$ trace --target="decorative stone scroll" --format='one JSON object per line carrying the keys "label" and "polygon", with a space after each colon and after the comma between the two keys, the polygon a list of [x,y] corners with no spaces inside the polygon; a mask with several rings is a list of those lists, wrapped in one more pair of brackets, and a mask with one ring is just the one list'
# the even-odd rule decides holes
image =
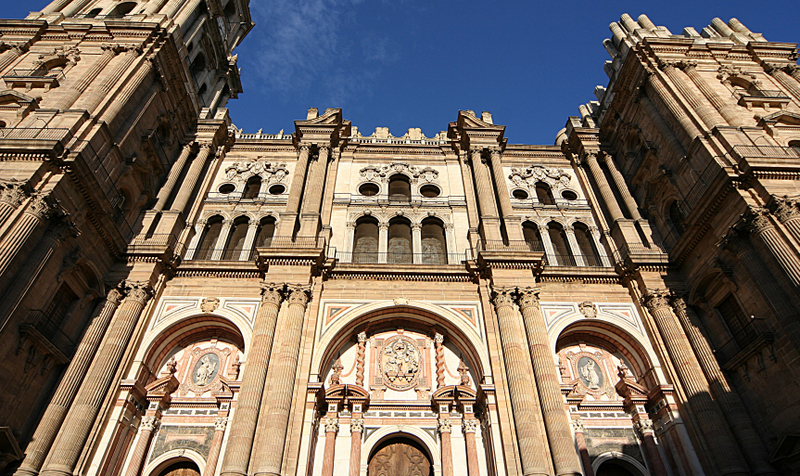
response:
{"label": "decorative stone scroll", "polygon": [[282,183],[290,173],[285,163],[275,164],[271,163],[260,157],[256,161],[240,162],[235,162],[226,168],[225,172],[227,180],[233,182],[242,183],[254,175],[259,175],[265,183]]}
{"label": "decorative stone scroll", "polygon": [[430,167],[426,167],[421,169],[413,165],[406,163],[398,162],[380,166],[372,165],[365,167],[360,170],[360,174],[368,181],[376,182],[380,181],[387,182],[391,176],[399,173],[404,174],[412,178],[412,180],[419,180],[426,183],[432,183],[437,181],[439,173],[437,170]]}
{"label": "decorative stone scroll", "polygon": [[516,167],[511,168],[512,172],[509,178],[517,187],[525,189],[532,190],[537,182],[545,182],[554,190],[561,188],[568,187],[571,179],[570,175],[560,168],[549,168],[541,166],[533,166],[520,169]]}

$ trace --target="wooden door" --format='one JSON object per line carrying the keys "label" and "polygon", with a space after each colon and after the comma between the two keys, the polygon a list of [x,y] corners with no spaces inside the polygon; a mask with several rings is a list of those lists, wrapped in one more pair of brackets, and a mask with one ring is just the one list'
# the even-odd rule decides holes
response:
{"label": "wooden door", "polygon": [[200,476],[200,473],[197,467],[194,463],[185,462],[181,462],[170,466],[161,472],[159,476]]}
{"label": "wooden door", "polygon": [[395,440],[386,444],[375,453],[370,460],[368,468],[368,476],[429,476],[431,472],[431,462],[425,453],[415,445],[408,441],[404,440]]}

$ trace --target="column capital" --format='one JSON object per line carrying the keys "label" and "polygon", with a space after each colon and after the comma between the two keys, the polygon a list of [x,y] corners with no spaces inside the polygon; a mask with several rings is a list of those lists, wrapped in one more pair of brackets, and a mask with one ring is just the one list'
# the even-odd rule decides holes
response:
{"label": "column capital", "polygon": [[669,70],[674,68],[679,67],[680,61],[664,60],[659,60],[658,63],[658,68],[665,72]]}
{"label": "column capital", "polygon": [[351,418],[350,423],[350,432],[353,433],[363,433],[364,427],[364,419],[362,418]]}
{"label": "column capital", "polygon": [[519,294],[518,302],[521,310],[531,307],[539,307],[539,295],[540,289],[537,287],[526,287],[518,290]]}
{"label": "column capital", "polygon": [[588,151],[581,155],[580,160],[580,165],[587,165],[592,162],[597,162],[598,156],[602,153],[599,151]]}
{"label": "column capital", "polygon": [[153,290],[148,281],[125,281],[124,286],[126,295],[125,300],[132,300],[145,304],[149,299],[152,296]]}
{"label": "column capital", "polygon": [[216,417],[215,420],[215,431],[224,432],[227,426],[228,422],[228,418],[226,417]]}
{"label": "column capital", "polygon": [[641,434],[643,435],[647,433],[654,433],[654,425],[652,420],[648,419],[641,419],[634,423],[635,429]]}
{"label": "column capital", "polygon": [[670,308],[669,299],[670,296],[668,292],[663,290],[651,290],[642,297],[643,303],[651,312],[665,308]]}
{"label": "column capital", "polygon": [[80,233],[75,224],[70,220],[68,216],[62,213],[60,213],[53,218],[51,218],[48,224],[47,234],[52,239],[59,242],[64,240],[67,236],[78,237]]}
{"label": "column capital", "polygon": [[490,153],[492,157],[498,156],[501,154],[502,150],[500,146],[491,146],[487,148]]}
{"label": "column capital", "polygon": [[516,289],[512,287],[492,287],[492,299],[496,309],[506,306],[513,306],[514,302],[514,296]]}
{"label": "column capital", "polygon": [[19,206],[25,198],[25,193],[23,189],[23,185],[20,183],[5,183],[3,189],[0,189],[0,201],[8,204],[15,208]]}
{"label": "column capital", "polygon": [[773,226],[768,217],[769,211],[762,207],[749,206],[747,212],[742,215],[741,219],[744,224],[747,231],[754,234],[760,234],[774,227]]}
{"label": "column capital", "polygon": [[800,218],[800,211],[797,207],[797,201],[773,196],[773,200],[775,205],[774,215],[783,223],[790,221],[790,220]]}
{"label": "column capital", "polygon": [[464,434],[469,433],[473,433],[477,432],[479,425],[479,420],[472,418],[466,418],[462,420],[462,431]]}
{"label": "column capital", "polygon": [[412,231],[417,230],[421,230],[422,224],[420,223],[412,223],[411,225]]}
{"label": "column capital", "polygon": [[448,418],[439,418],[437,422],[437,428],[439,433],[450,433],[452,429],[452,423],[450,419]]}
{"label": "column capital", "polygon": [[357,333],[357,342],[362,343],[366,343],[367,339],[367,335],[365,331],[364,331]]}
{"label": "column capital", "polygon": [[123,293],[121,289],[113,288],[107,293],[106,300],[108,302],[115,305],[119,305],[119,304],[123,298]]}
{"label": "column capital", "polygon": [[444,335],[443,335],[439,333],[435,333],[434,338],[434,343],[439,345],[443,344],[444,340]]}
{"label": "column capital", "polygon": [[685,59],[678,61],[674,64],[680,69],[686,71],[693,69],[697,67],[698,63],[696,60],[690,60]]}
{"label": "column capital", "polygon": [[327,417],[324,422],[325,428],[325,433],[337,433],[339,429],[339,419],[335,417]]}
{"label": "column capital", "polygon": [[160,419],[155,416],[143,416],[139,427],[141,431],[153,431],[159,427],[160,423]]}
{"label": "column capital", "polygon": [[298,285],[286,284],[286,292],[287,296],[286,299],[289,304],[299,304],[305,308],[310,299],[311,286],[307,285]]}
{"label": "column capital", "polygon": [[277,306],[280,306],[282,299],[282,293],[284,286],[279,284],[262,282],[260,285],[261,287],[261,300],[262,304],[273,304]]}
{"label": "column capital", "polygon": [[25,212],[32,215],[38,219],[43,221],[50,217],[55,211],[55,207],[50,203],[49,194],[36,193],[32,198]]}
{"label": "column capital", "polygon": [[576,420],[571,420],[571,425],[574,433],[584,433],[585,429],[583,421],[580,419],[574,419]]}
{"label": "column capital", "polygon": [[670,298],[670,302],[673,307],[676,311],[680,311],[685,312],[687,308],[687,304],[682,296],[675,295],[673,294]]}

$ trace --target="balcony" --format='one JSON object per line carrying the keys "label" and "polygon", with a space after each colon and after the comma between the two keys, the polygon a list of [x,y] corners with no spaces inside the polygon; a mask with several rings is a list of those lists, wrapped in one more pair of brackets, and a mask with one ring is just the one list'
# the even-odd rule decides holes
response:
{"label": "balcony", "polygon": [[792,147],[753,145],[738,145],[733,147],[731,153],[732,157],[738,164],[740,170],[744,173],[766,170],[771,172],[786,171],[796,172],[800,171],[800,149]]}
{"label": "balcony", "polygon": [[169,258],[173,255],[182,255],[185,249],[183,243],[178,243],[178,237],[174,234],[155,234],[151,235],[139,235],[132,239],[128,245],[126,253],[132,255]]}
{"label": "balcony", "polygon": [[328,258],[337,259],[342,263],[365,264],[434,265],[457,265],[466,259],[466,253],[407,253],[385,252],[343,252],[338,251],[334,248],[330,248],[328,254]]}
{"label": "balcony", "polygon": [[43,88],[47,90],[57,87],[65,80],[65,76],[62,71],[48,72],[43,72],[37,69],[30,70],[13,69],[1,76],[7,88],[22,87],[29,91],[34,88]]}
{"label": "balcony", "polygon": [[69,362],[76,349],[76,343],[71,339],[60,329],[59,324],[53,321],[41,310],[31,310],[27,318],[19,327],[20,339],[15,353],[20,354],[24,348],[28,347],[28,358],[26,362],[26,369],[35,362],[36,352],[43,356],[41,373],[44,374],[49,367],[48,363],[65,364]]}
{"label": "balcony", "polygon": [[782,91],[774,90],[750,90],[740,93],[738,104],[750,109],[754,106],[761,107],[766,106],[777,107],[783,109],[791,102],[791,98],[787,94]]}
{"label": "balcony", "polygon": [[[769,357],[773,362],[777,362],[773,347],[774,336],[763,318],[753,318],[729,340],[716,351],[716,356],[722,367],[728,370],[734,370],[741,366],[746,366],[748,360],[752,357],[760,354],[765,349],[768,351]],[[761,365],[763,366],[763,359],[759,359]]]}

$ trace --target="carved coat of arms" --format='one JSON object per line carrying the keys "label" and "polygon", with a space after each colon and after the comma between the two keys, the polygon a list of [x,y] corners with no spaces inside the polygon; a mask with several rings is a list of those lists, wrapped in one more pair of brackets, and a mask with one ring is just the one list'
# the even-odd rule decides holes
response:
{"label": "carved coat of arms", "polygon": [[420,352],[417,346],[412,339],[402,336],[394,336],[386,341],[380,355],[380,369],[384,384],[389,388],[401,391],[412,388],[416,385],[420,371]]}

